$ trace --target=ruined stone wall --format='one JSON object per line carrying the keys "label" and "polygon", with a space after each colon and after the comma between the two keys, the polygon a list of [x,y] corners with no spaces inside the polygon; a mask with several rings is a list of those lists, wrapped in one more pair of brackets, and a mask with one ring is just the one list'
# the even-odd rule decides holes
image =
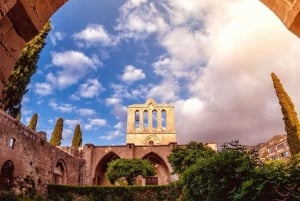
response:
{"label": "ruined stone wall", "polygon": [[0,93],[3,87],[3,82],[7,80],[8,77],[26,42],[33,38],[41,29],[48,20],[67,0],[0,0]]}
{"label": "ruined stone wall", "polygon": [[101,177],[104,177],[105,168],[108,162],[117,158],[126,158],[130,159],[137,158],[141,158],[148,159],[154,163],[156,163],[161,166],[163,170],[161,177],[166,179],[159,184],[166,184],[170,181],[170,177],[172,170],[167,158],[169,154],[170,155],[172,148],[177,145],[175,143],[170,145],[148,146],[136,146],[132,144],[121,146],[95,146],[91,144],[86,145],[83,147],[82,156],[85,161],[84,178],[84,184],[92,185],[90,184],[99,185],[108,185],[104,182],[100,183],[95,182],[97,175],[101,175]]}
{"label": "ruined stone wall", "polygon": [[45,190],[47,184],[56,182],[54,176],[55,171],[59,162],[63,165],[64,177],[60,182],[67,184],[78,184],[80,168],[82,165],[82,160],[76,157],[70,155],[56,147],[48,143],[43,135],[33,131],[22,124],[16,121],[8,115],[1,111],[0,112],[0,175],[1,173],[1,168],[6,161],[12,161],[14,169],[13,173],[14,183],[17,184],[26,176],[30,176],[34,178],[36,184],[37,190]]}

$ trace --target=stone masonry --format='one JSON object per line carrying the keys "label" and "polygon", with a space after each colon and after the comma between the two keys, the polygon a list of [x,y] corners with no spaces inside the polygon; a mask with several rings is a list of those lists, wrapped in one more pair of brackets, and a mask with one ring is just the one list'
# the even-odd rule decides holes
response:
{"label": "stone masonry", "polygon": [[[32,177],[34,180],[38,191],[44,191],[48,183],[71,184],[78,184],[82,181],[79,180],[79,174],[83,165],[83,160],[67,153],[50,144],[46,140],[46,134],[43,132],[35,132],[17,121],[2,111],[0,109],[0,186],[9,185],[15,189],[19,189],[23,179],[28,176]],[[5,164],[9,164],[8,169]]]}

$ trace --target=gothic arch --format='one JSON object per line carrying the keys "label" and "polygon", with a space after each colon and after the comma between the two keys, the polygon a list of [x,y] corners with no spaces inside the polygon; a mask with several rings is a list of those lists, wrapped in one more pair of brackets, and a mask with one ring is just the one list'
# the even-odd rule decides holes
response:
{"label": "gothic arch", "polygon": [[158,180],[158,184],[161,185],[168,184],[170,181],[170,172],[168,167],[165,161],[157,154],[153,152],[151,152],[147,154],[142,158],[148,160],[154,165],[156,172],[156,176]]}
{"label": "gothic arch", "polygon": [[53,169],[53,183],[56,184],[66,184],[67,182],[67,171],[65,163],[63,159],[59,159],[56,163]]}
{"label": "gothic arch", "polygon": [[121,158],[118,155],[113,152],[109,152],[111,153],[106,154],[99,162],[96,167],[93,180],[93,184],[96,185],[110,185],[110,183],[107,178],[106,180],[105,174],[107,170],[107,164],[112,161]]}
{"label": "gothic arch", "polygon": [[0,179],[0,189],[3,189],[8,190],[12,188],[13,184],[14,170],[14,166],[12,161],[10,160],[8,160],[4,162],[5,163],[1,166]]}

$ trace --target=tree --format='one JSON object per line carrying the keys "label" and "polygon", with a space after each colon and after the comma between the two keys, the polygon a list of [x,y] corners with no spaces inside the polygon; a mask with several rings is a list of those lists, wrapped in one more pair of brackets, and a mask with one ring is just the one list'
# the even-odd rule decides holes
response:
{"label": "tree", "polygon": [[9,77],[7,82],[4,83],[4,87],[2,93],[0,103],[0,108],[15,118],[21,109],[21,105],[22,99],[28,90],[27,86],[30,82],[32,76],[36,71],[40,53],[45,45],[45,40],[51,28],[50,21],[48,21],[43,27],[40,33],[27,43],[22,51],[20,56],[15,65]]}
{"label": "tree", "polygon": [[17,118],[15,118],[17,122],[20,122],[21,116],[21,112],[19,112],[16,117]]}
{"label": "tree", "polygon": [[106,175],[111,183],[115,184],[116,181],[120,181],[120,179],[125,178],[125,181],[126,179],[128,185],[134,185],[135,183],[136,177],[140,175],[144,177],[148,176],[152,176],[155,175],[155,169],[153,165],[152,165],[150,161],[142,159],[116,159],[118,160],[114,160],[109,163],[108,164]]}
{"label": "tree", "polygon": [[300,126],[296,111],[295,111],[293,102],[285,91],[279,79],[274,72],[271,75],[276,94],[279,100],[279,101],[283,115],[283,119],[285,124],[285,130],[287,133],[287,139],[290,149],[291,154],[292,156],[298,154],[296,153],[300,153]]}
{"label": "tree", "polygon": [[[222,151],[214,154],[210,157],[200,159],[183,173],[182,178],[182,184],[188,200],[207,200],[211,201],[215,200],[226,201],[233,200],[235,190],[252,175],[252,173],[258,164],[257,154],[245,150],[237,141],[232,141],[234,142],[224,144],[222,147]],[[245,200],[251,200],[250,198]]]}
{"label": "tree", "polygon": [[52,133],[51,139],[50,140],[50,144],[54,145],[55,146],[60,146],[61,144],[62,137],[63,125],[63,118],[58,118],[56,124]]}
{"label": "tree", "polygon": [[184,172],[186,170],[192,165],[196,163],[196,161],[203,158],[207,158],[211,156],[216,152],[210,148],[205,146],[201,143],[198,143],[193,141],[191,142],[185,146],[177,146],[172,149],[171,153],[168,157],[168,161],[169,161],[173,169],[174,173],[178,173],[180,174]]}
{"label": "tree", "polygon": [[82,132],[79,124],[77,124],[75,128],[75,129],[72,142],[72,147],[78,147],[82,145]]}
{"label": "tree", "polygon": [[32,129],[32,130],[36,131],[36,129],[38,118],[38,114],[36,113],[34,113],[29,123],[28,128]]}

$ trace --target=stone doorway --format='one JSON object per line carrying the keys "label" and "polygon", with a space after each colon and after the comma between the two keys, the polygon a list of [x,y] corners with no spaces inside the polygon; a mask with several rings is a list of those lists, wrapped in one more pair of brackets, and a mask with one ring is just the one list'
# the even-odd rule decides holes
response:
{"label": "stone doorway", "polygon": [[64,162],[61,160],[57,162],[55,168],[54,166],[53,175],[53,183],[56,184],[66,184],[66,170]]}

